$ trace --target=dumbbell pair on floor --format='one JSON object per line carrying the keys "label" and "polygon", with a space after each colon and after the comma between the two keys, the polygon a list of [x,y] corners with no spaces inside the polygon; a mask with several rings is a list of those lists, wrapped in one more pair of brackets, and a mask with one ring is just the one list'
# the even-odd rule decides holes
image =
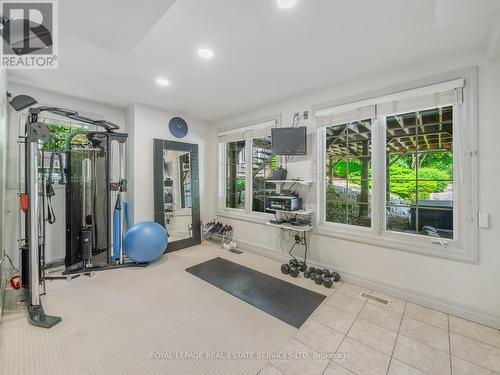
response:
{"label": "dumbbell pair on floor", "polygon": [[288,264],[282,264],[281,269],[282,273],[287,274],[294,278],[298,277],[300,273],[306,271],[307,269],[305,262],[301,261],[300,262],[296,259],[294,258],[290,260]]}
{"label": "dumbbell pair on floor", "polygon": [[336,272],[331,272],[327,269],[322,269],[324,270],[313,268],[315,267],[311,267],[304,272],[304,277],[309,278],[319,285],[323,284],[325,287],[330,288],[332,287],[334,282],[338,282],[340,279],[340,275]]}
{"label": "dumbbell pair on floor", "polygon": [[319,285],[323,284],[325,287],[330,288],[333,286],[333,282],[336,282],[340,280],[340,275],[336,272],[331,272],[327,269],[322,270],[311,267],[308,270],[305,262],[299,261],[293,257],[288,264],[282,264],[281,268],[282,274],[288,274],[295,278],[299,276],[300,272],[304,272],[304,278],[310,278],[315,281],[315,283]]}

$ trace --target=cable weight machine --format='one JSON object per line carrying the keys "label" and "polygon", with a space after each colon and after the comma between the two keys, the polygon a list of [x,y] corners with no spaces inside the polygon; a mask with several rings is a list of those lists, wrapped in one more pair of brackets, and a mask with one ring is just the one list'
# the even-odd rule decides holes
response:
{"label": "cable weight machine", "polygon": [[[129,261],[125,258],[122,245],[123,227],[125,222],[126,208],[122,195],[127,191],[127,181],[125,177],[124,147],[128,137],[127,133],[117,133],[118,126],[110,122],[81,116],[77,112],[56,107],[41,106],[29,109],[25,124],[25,136],[20,139],[24,143],[25,163],[24,191],[20,195],[21,210],[25,213],[23,234],[21,240],[21,273],[22,285],[26,295],[29,323],[40,327],[49,328],[60,322],[62,318],[45,314],[40,298],[42,285],[46,279],[70,279],[83,275],[91,276],[96,271],[135,266],[145,267],[148,263],[137,263]],[[103,130],[81,131],[71,133],[66,140],[65,152],[66,158],[65,179],[60,175],[60,183],[65,180],[66,210],[66,244],[65,269],[60,276],[45,276],[45,263],[46,223],[51,223],[50,200],[54,194],[51,184],[51,173],[47,185],[40,163],[43,143],[54,138],[47,125],[38,119],[42,112],[46,112],[95,126]],[[111,182],[112,161],[112,142],[118,143],[118,182]],[[112,192],[116,192],[115,213],[111,214]],[[77,136],[86,141],[82,143],[73,142]],[[48,201],[48,218],[44,210]],[[59,156],[59,164],[63,157]]]}

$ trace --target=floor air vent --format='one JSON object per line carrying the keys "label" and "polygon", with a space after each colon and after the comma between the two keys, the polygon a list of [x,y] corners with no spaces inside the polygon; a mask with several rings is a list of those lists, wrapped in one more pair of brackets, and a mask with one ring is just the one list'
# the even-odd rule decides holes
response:
{"label": "floor air vent", "polygon": [[375,296],[370,294],[366,292],[361,292],[360,296],[371,300],[377,302],[386,306],[390,305],[390,300]]}
{"label": "floor air vent", "polygon": [[242,254],[242,251],[235,249],[230,249],[229,251],[236,254]]}

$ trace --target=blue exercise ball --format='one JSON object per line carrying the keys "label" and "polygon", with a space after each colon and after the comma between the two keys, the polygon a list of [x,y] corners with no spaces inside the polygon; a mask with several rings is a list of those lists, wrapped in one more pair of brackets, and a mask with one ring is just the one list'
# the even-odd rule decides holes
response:
{"label": "blue exercise ball", "polygon": [[127,231],[124,237],[124,251],[127,256],[134,261],[141,263],[152,262],[159,258],[163,254],[167,247],[168,241],[167,231],[158,223],[149,221],[136,224]]}

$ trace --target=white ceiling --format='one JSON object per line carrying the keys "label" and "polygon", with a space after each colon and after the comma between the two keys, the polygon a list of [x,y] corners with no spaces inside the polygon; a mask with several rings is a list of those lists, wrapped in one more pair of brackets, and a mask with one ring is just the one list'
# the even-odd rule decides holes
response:
{"label": "white ceiling", "polygon": [[61,8],[61,27],[64,33],[121,55],[125,57],[147,34],[175,2],[174,0],[148,1],[147,7],[142,7],[138,13],[137,1],[110,0],[95,2],[76,0],[65,0],[59,3]]}
{"label": "white ceiling", "polygon": [[[212,121],[272,102],[284,99],[366,75],[424,62],[461,52],[486,50],[492,23],[499,13],[500,0],[299,0],[298,6],[289,10],[278,9],[275,0],[150,0],[140,2],[133,0],[60,0],[60,28],[59,69],[54,71],[10,71],[10,79],[46,89],[122,107],[135,103],[146,104],[208,121]],[[216,55],[212,61],[201,60],[196,53],[201,46],[213,48]],[[157,87],[154,81],[159,75],[168,78],[172,84],[168,87]]]}

